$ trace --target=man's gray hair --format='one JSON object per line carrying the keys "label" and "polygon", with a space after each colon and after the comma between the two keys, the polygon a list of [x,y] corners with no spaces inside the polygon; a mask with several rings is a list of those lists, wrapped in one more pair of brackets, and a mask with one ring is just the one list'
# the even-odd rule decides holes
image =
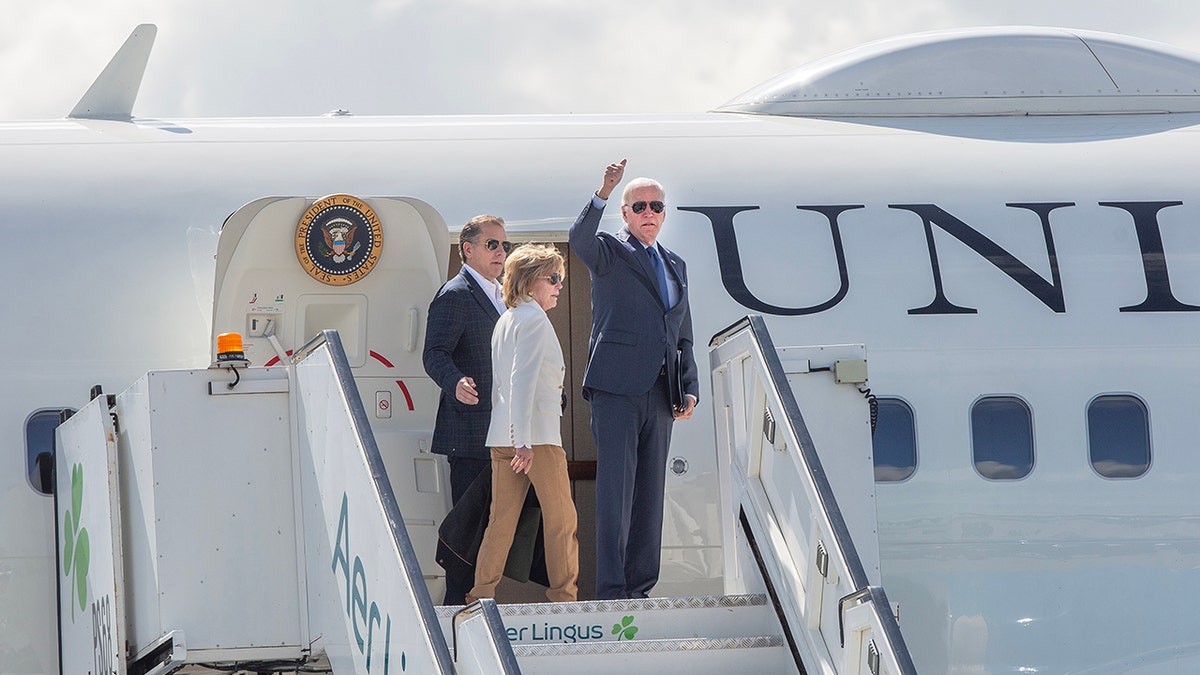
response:
{"label": "man's gray hair", "polygon": [[656,188],[662,197],[663,201],[667,200],[665,190],[659,182],[653,179],[644,177],[639,177],[630,181],[623,190],[622,197],[622,204],[627,205],[630,196],[632,192],[640,188],[651,187]]}

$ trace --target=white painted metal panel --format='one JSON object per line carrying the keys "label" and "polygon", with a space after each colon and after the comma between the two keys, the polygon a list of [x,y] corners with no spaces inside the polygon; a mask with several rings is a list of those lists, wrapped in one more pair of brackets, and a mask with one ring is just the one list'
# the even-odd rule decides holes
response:
{"label": "white painted metal panel", "polygon": [[[858,556],[871,584],[880,585],[878,533],[869,403],[854,384],[836,384],[833,371],[816,371],[820,368],[832,368],[837,360],[865,360],[867,350],[861,345],[828,345],[808,347],[785,347],[777,349],[781,358],[807,360],[812,372],[789,374],[787,379],[819,456],[821,464],[855,545]],[[781,486],[781,495],[787,491],[787,485]]]}
{"label": "white painted metal panel", "polygon": [[[186,633],[190,660],[247,658],[252,654],[296,654],[306,643],[302,631],[287,394],[266,392],[232,396],[210,396],[209,385],[226,388],[233,378],[226,370],[154,371],[119,398],[118,413],[131,421],[123,436],[130,460],[125,485],[129,485],[130,543],[126,548],[135,579],[130,597],[137,637],[130,645],[136,652],[171,629]],[[286,378],[285,371],[256,369],[242,372],[242,381]]]}
{"label": "white painted metal panel", "polygon": [[159,592],[157,521],[151,430],[151,412],[148,387],[150,378],[142,377],[117,397],[115,409],[121,422],[118,438],[118,450],[120,466],[119,485],[124,527],[123,547],[128,603],[128,639],[135,652],[156,641],[167,629],[162,625]]}
{"label": "white painted metal panel", "polygon": [[124,654],[124,571],[121,560],[121,520],[117,492],[117,456],[113,424],[105,397],[100,395],[57,430],[56,469],[57,519],[59,523],[59,623],[61,638],[61,672],[122,675],[126,672]]}

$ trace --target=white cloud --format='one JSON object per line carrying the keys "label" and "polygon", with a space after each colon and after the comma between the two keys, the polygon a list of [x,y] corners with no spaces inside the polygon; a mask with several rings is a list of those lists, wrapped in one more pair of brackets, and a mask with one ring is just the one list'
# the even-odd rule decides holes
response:
{"label": "white cloud", "polygon": [[322,0],[112,0],[98,4],[71,0],[42,0],[10,6],[0,33],[0,115],[2,119],[60,117],[70,110],[134,26],[145,21],[159,25],[158,38],[135,111],[145,117],[315,115],[340,107],[359,114],[700,111],[714,107],[779,72],[837,50],[907,32],[976,25],[1050,25],[1126,33],[1200,51],[1200,7],[1167,0],[1134,3],[1097,0],[983,0],[968,3],[951,0],[846,0],[838,2],[745,0],[740,3],[614,0],[599,6],[565,0],[341,0],[335,4]]}

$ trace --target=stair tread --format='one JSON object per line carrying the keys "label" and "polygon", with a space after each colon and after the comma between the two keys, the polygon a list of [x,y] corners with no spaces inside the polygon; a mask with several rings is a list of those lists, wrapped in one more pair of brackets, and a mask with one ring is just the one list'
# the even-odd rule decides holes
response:
{"label": "stair tread", "polygon": [[524,657],[588,654],[728,650],[776,648],[785,645],[782,636],[765,635],[757,636],[706,638],[676,638],[591,641],[570,643],[518,644],[513,645],[514,654],[519,658]]}
{"label": "stair tread", "polygon": [[[758,606],[765,605],[768,599],[765,594],[666,597],[614,600],[593,600],[589,601],[498,604],[498,610],[502,616],[531,615],[552,615],[638,611],[656,611],[686,609],[726,608]],[[436,608],[437,614],[441,618],[451,617],[463,608],[459,606],[440,606]]]}

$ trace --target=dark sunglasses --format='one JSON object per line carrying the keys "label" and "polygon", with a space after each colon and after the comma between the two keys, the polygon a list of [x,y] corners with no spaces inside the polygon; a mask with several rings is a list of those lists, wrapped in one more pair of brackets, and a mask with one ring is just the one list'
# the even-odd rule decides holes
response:
{"label": "dark sunglasses", "polygon": [[628,206],[635,214],[640,214],[645,210],[647,206],[656,214],[663,212],[665,207],[662,201],[654,200],[656,201],[638,201]]}
{"label": "dark sunglasses", "polygon": [[561,283],[565,282],[565,275],[557,273],[555,273],[548,276],[539,277],[549,280],[552,285],[557,285]]}
{"label": "dark sunglasses", "polygon": [[504,252],[507,254],[511,252],[513,246],[512,242],[506,240],[502,242],[495,239],[488,239],[484,245],[489,252],[494,251],[499,247],[503,247]]}

